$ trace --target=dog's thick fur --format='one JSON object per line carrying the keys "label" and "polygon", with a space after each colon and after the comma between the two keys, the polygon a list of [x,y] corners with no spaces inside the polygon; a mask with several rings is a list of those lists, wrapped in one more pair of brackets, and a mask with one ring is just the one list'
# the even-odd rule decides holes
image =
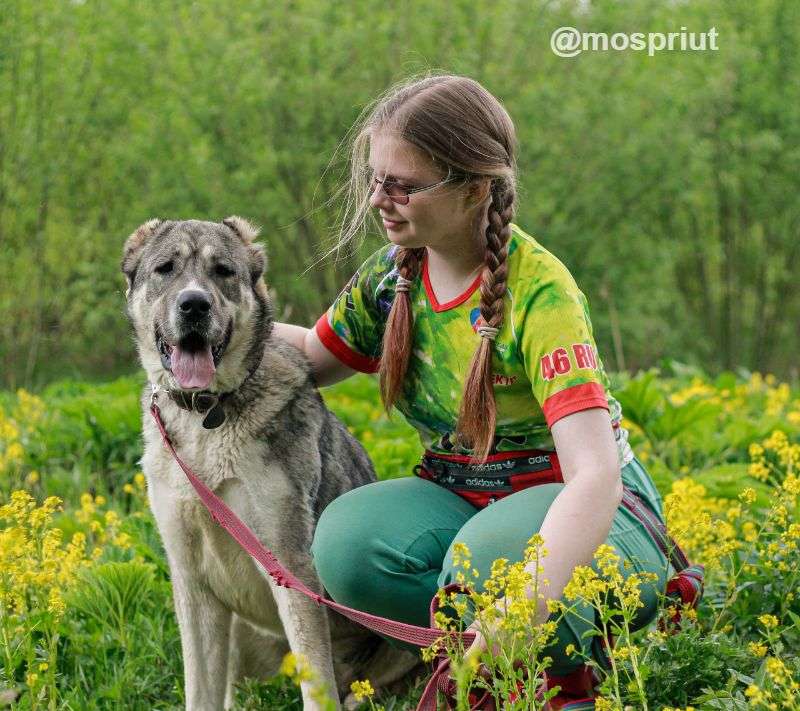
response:
{"label": "dog's thick fur", "polygon": [[[305,355],[272,334],[272,311],[263,277],[265,258],[262,246],[253,242],[258,232],[244,219],[234,216],[220,222],[149,220],[125,241],[122,269],[128,282],[127,309],[141,363],[150,379],[142,394],[144,449],[142,464],[148,485],[148,496],[168,558],[183,652],[187,710],[212,711],[233,706],[234,684],[244,676],[263,678],[274,675],[285,652],[304,654],[333,695],[345,695],[353,679],[369,678],[375,687],[396,682],[418,663],[415,655],[400,649],[296,592],[278,586],[229,534],[214,522],[163,443],[149,410],[152,383],[171,390],[181,389],[163,353],[181,342],[189,349],[213,346],[215,370],[208,391],[231,394],[224,400],[225,421],[214,430],[202,427],[203,414],[179,407],[165,392],[157,394],[161,417],[180,457],[227,503],[289,570],[319,594],[323,591],[312,562],[310,548],[317,521],[326,504],[344,492],[375,480],[374,470],[364,450],[325,406],[313,382]],[[189,292],[207,299],[209,311],[203,318],[190,322],[176,303]],[[305,709],[318,709],[305,682],[301,687]]]}

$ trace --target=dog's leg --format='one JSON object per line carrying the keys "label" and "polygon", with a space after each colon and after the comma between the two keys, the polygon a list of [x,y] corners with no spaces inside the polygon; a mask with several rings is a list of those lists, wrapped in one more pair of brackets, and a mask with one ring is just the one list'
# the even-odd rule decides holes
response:
{"label": "dog's leg", "polygon": [[184,672],[186,711],[219,711],[223,705],[225,690],[231,613],[210,590],[207,583],[197,575],[201,567],[198,551],[200,532],[189,523],[193,521],[196,513],[194,506],[185,508],[171,497],[168,490],[154,487],[151,495],[151,504],[168,559],[176,614],[180,632]]}
{"label": "dog's leg", "polygon": [[[312,600],[295,591],[275,585],[271,582],[280,617],[291,651],[295,654],[303,655],[309,662],[315,674],[317,684],[321,683],[326,686],[326,693],[334,700],[336,709],[340,708],[336,682],[333,669],[331,644],[327,611]],[[279,559],[285,561],[290,570],[313,590],[321,592],[321,588],[310,560],[302,562],[296,557],[283,552]],[[324,707],[312,698],[312,685],[304,681],[301,685],[304,707],[304,711],[315,711]]]}
{"label": "dog's leg", "polygon": [[[286,468],[276,462],[265,467],[271,495],[265,496],[261,480],[243,481],[245,487],[234,495],[249,504],[238,507],[244,514],[244,520],[260,541],[273,551],[278,560],[301,581],[314,592],[322,595],[323,589],[314,567],[310,551],[313,537],[313,513],[298,500],[297,487],[291,485]],[[267,579],[276,605],[282,628],[291,651],[306,658],[314,672],[315,680],[300,683],[305,711],[319,711],[325,706],[313,699],[314,685],[325,685],[327,694],[333,699],[337,711],[340,707],[334,673],[329,625],[326,609],[301,593],[277,585],[270,575],[258,564],[257,571]],[[293,473],[293,479],[301,483],[305,477],[314,480],[313,448],[308,447],[303,456],[303,468]],[[258,509],[251,506],[254,501],[262,502]]]}
{"label": "dog's leg", "polygon": [[183,657],[186,711],[219,711],[223,706],[227,674],[227,662],[231,612],[225,607],[220,602],[202,582],[192,577],[177,574],[173,564],[172,582],[176,613],[179,625]]}

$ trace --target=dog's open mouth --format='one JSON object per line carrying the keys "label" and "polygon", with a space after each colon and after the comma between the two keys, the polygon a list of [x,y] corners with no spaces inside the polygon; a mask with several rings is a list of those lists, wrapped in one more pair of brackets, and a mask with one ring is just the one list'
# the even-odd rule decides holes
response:
{"label": "dog's open mouth", "polygon": [[196,332],[192,332],[183,337],[177,344],[170,344],[165,339],[157,325],[155,331],[156,343],[163,367],[171,372],[182,389],[197,388],[204,389],[208,388],[218,364],[230,341],[232,330],[232,322],[230,320],[223,339],[214,346],[208,343],[205,338]]}

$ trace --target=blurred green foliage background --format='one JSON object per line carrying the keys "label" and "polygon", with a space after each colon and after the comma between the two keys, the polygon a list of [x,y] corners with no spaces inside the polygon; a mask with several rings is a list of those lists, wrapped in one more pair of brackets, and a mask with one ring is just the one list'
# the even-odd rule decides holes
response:
{"label": "blurred green foliage background", "polygon": [[[0,13],[0,387],[38,387],[61,376],[105,380],[139,367],[124,311],[124,280],[118,268],[124,239],[150,217],[218,219],[237,213],[259,224],[270,261],[267,277],[281,320],[311,326],[365,255],[382,244],[375,234],[346,257],[315,262],[333,237],[341,203],[334,197],[346,167],[348,131],[364,106],[393,82],[418,71],[439,70],[473,76],[504,102],[516,124],[520,142],[520,210],[515,220],[567,264],[590,302],[597,343],[608,370],[637,370],[668,356],[713,372],[740,366],[796,379],[800,298],[796,275],[800,245],[800,7],[796,0],[580,1],[518,0],[382,3],[372,1],[204,2],[1,0]],[[550,52],[550,33],[564,24],[594,32],[718,31],[719,51],[589,52],[567,60]]]}

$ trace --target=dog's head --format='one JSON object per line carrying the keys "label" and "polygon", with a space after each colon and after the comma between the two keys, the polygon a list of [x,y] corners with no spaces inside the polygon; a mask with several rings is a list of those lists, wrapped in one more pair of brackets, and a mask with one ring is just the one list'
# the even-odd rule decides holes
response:
{"label": "dog's head", "polygon": [[263,277],[266,261],[263,247],[253,242],[259,231],[241,217],[232,216],[219,223],[194,220],[172,221],[153,219],[140,226],[125,242],[121,267],[127,281],[127,313],[135,330],[137,347],[142,364],[152,382],[172,389],[226,391],[236,389],[263,355],[263,343],[272,327],[272,313]]}

